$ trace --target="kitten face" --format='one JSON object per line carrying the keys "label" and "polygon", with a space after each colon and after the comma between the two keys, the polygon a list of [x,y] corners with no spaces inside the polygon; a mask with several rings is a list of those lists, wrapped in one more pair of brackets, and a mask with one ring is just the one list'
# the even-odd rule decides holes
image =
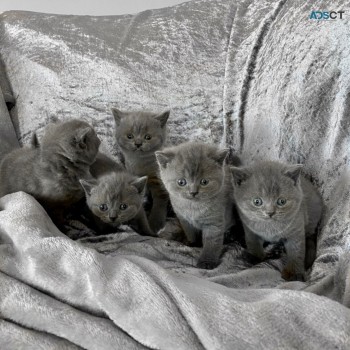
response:
{"label": "kitten face", "polygon": [[118,144],[123,151],[133,152],[140,155],[145,154],[152,153],[161,148],[166,138],[166,123],[170,112],[168,111],[161,114],[156,114],[145,112],[123,112],[113,108],[112,110],[116,124],[116,139]]}
{"label": "kitten face", "polygon": [[94,215],[104,222],[112,225],[117,226],[134,218],[139,211],[142,205],[145,188],[147,180],[147,177],[137,178],[125,172],[115,173],[100,177],[98,181],[94,182],[80,181],[85,191],[88,206]]}
{"label": "kitten face", "polygon": [[220,150],[213,146],[200,143],[186,143],[175,147],[170,148],[160,152],[156,152],[157,161],[160,167],[161,178],[166,188],[171,195],[193,201],[199,201],[209,199],[215,196],[221,189],[224,183],[224,160],[229,150]]}
{"label": "kitten face", "polygon": [[40,146],[44,154],[49,157],[54,154],[63,156],[73,163],[90,165],[95,161],[100,143],[100,141],[94,130],[88,123],[78,120],[72,120],[55,124],[51,124],[45,129],[45,133],[41,141],[41,145]]}
{"label": "kitten face", "polygon": [[288,166],[277,162],[264,162],[249,168],[239,168],[231,167],[233,177],[234,193],[234,197],[237,205],[244,215],[251,220],[266,222],[282,222],[293,217],[300,207],[303,196],[300,184],[300,173],[301,167],[297,165]]}

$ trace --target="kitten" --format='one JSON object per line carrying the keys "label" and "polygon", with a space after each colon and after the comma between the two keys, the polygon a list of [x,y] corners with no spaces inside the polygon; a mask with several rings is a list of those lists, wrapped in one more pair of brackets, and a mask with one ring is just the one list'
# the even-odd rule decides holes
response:
{"label": "kitten", "polygon": [[232,186],[229,168],[224,161],[229,151],[225,149],[219,149],[215,146],[202,143],[190,142],[156,152],[156,156],[160,169],[160,176],[169,194],[171,203],[189,242],[194,243],[202,236],[203,248],[197,267],[211,269],[218,265],[223,246],[224,232],[234,224],[233,211]]}
{"label": "kitten", "polygon": [[95,223],[99,234],[115,232],[116,227],[124,223],[128,223],[136,229],[136,231],[142,235],[156,236],[150,228],[148,222],[143,206],[143,199],[145,192],[147,177],[142,177],[138,178],[126,172],[113,172],[99,177],[98,179],[89,181],[81,180],[81,184],[85,191],[86,197],[86,202],[94,218]]}
{"label": "kitten", "polygon": [[287,280],[302,279],[305,271],[305,261],[310,260],[306,254],[306,237],[314,234],[322,212],[322,199],[310,182],[305,179],[301,174],[302,165],[287,165],[277,162],[270,161],[258,163],[250,167],[242,168],[230,167],[233,176],[234,196],[240,217],[243,223],[247,248],[250,253],[262,259],[264,255],[263,245],[264,241],[273,242],[283,241],[287,256],[286,265],[282,272],[282,277]]}
{"label": "kitten", "polygon": [[151,195],[153,204],[149,217],[150,225],[154,232],[159,231],[165,224],[167,212],[168,197],[162,186],[161,182],[158,177],[158,168],[155,156],[155,151],[162,149],[166,138],[166,124],[169,117],[170,111],[167,111],[160,114],[156,114],[147,112],[124,112],[114,108],[112,110],[116,125],[116,140],[123,154],[127,171],[137,176],[147,176],[148,180],[147,187]]}
{"label": "kitten", "polygon": [[[125,168],[122,164],[118,163],[112,159],[108,156],[98,151],[95,161],[91,164],[90,168],[90,172],[93,177],[96,178],[103,175],[113,171],[121,171],[125,170]],[[30,146],[33,148],[40,148],[40,143],[38,139],[36,132],[34,132],[31,138]]]}
{"label": "kitten", "polygon": [[100,142],[94,130],[88,123],[78,120],[69,120],[71,121],[49,124],[46,128],[39,148],[36,136],[32,140],[32,146],[18,149],[8,154],[0,164],[0,196],[19,191],[24,191],[34,196],[57,221],[60,225],[62,218],[62,210],[84,197],[84,192],[79,182],[79,178],[91,178],[89,167],[95,160]]}

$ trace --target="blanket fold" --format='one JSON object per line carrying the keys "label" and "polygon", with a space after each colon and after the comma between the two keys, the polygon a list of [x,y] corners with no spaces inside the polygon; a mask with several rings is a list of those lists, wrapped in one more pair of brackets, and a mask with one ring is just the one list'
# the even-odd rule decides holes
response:
{"label": "blanket fold", "polygon": [[2,160],[3,156],[15,148],[19,147],[19,143],[12,123],[9,112],[6,105],[6,101],[2,92],[0,84],[0,140],[1,144],[0,151],[0,161]]}
{"label": "blanket fold", "polygon": [[0,55],[0,87],[2,91],[2,94],[8,109],[11,109],[15,104],[15,99],[7,76],[5,64]]}

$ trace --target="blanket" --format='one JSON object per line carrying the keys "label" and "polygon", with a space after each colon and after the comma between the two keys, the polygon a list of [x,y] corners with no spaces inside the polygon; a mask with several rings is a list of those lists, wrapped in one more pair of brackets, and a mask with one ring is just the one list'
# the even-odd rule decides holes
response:
{"label": "blanket", "polygon": [[[127,226],[113,234],[96,237],[80,222],[71,222],[74,227],[70,236],[63,235],[53,224],[41,206],[29,194],[17,193],[0,198],[0,349],[120,349],[152,348],[157,349],[325,349],[350,347],[350,252],[349,98],[350,50],[347,44],[350,31],[349,19],[314,20],[309,17],[313,10],[349,10],[346,1],[318,1],[308,4],[303,1],[269,0],[203,0],[189,2],[170,8],[143,12],[136,15],[93,17],[10,12],[0,15],[0,52],[5,70],[6,92],[16,97],[16,106],[0,115],[1,125],[9,125],[9,132],[1,133],[0,145],[5,147],[5,134],[12,144],[6,150],[29,142],[32,132],[38,130],[39,138],[47,122],[78,117],[92,123],[102,141],[102,150],[118,159],[119,152],[114,140],[114,125],[110,108],[160,110],[171,109],[169,124],[169,144],[175,144],[188,140],[202,140],[233,148],[246,164],[263,158],[303,163],[305,172],[322,194],[325,208],[318,236],[317,257],[304,282],[286,282],[280,277],[283,259],[271,259],[259,264],[236,242],[227,243],[219,266],[213,270],[202,270],[194,267],[201,250],[170,240],[139,236]],[[177,225],[170,220],[165,229],[169,232]]]}
{"label": "blanket", "polygon": [[[155,238],[146,238],[130,232],[112,236],[113,244],[105,237],[100,252],[93,248],[93,240],[82,242],[73,241],[58,231],[42,208],[31,196],[21,192],[3,197],[0,201],[1,262],[0,287],[1,291],[0,314],[1,349],[144,349],[255,349],[259,348],[278,349],[329,349],[334,348],[345,349],[349,347],[350,310],[330,299],[305,292],[262,288],[265,280],[278,278],[279,273],[274,269],[255,268],[255,272],[262,284],[259,288],[250,285],[258,280],[236,266],[236,250],[225,254],[225,261],[220,267],[221,275],[226,264],[226,276],[221,280],[213,276],[213,271],[202,272],[200,277],[192,265],[199,253],[176,242]],[[228,273],[234,276],[236,286],[223,286]]]}

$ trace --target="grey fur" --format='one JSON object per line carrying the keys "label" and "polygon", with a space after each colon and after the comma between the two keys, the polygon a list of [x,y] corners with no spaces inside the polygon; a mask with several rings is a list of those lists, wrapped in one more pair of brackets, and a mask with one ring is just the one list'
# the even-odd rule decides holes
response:
{"label": "grey fur", "polygon": [[[91,174],[94,178],[98,178],[100,176],[105,175],[113,171],[123,171],[126,169],[125,168],[122,164],[118,163],[105,154],[98,152],[95,161],[91,164],[90,168],[90,172]],[[36,132],[34,132],[31,139],[30,146],[33,148],[40,148],[40,143],[37,136]]]}
{"label": "grey fur", "polygon": [[91,165],[90,169],[91,175],[95,178],[97,178],[112,172],[125,171],[125,167],[121,164],[116,162],[112,159],[106,155],[100,152],[97,155],[95,162]]}
{"label": "grey fur", "polygon": [[[162,149],[166,138],[166,125],[170,112],[168,111],[158,114],[143,111],[133,112],[124,112],[114,108],[112,110],[116,125],[116,139],[125,159],[125,164],[127,171],[137,176],[148,176],[148,181],[147,188],[151,194],[153,203],[149,218],[151,228],[156,232],[164,227],[167,213],[168,196],[163,189],[158,177],[158,168],[154,152]],[[147,140],[148,135],[152,138]]]}
{"label": "grey fur", "polygon": [[[287,260],[281,276],[288,280],[295,279],[302,279],[305,271],[305,262],[310,264],[311,257],[306,255],[306,239],[310,243],[309,238],[314,234],[322,212],[322,199],[310,182],[300,175],[302,165],[288,165],[277,162],[268,161],[255,164],[251,167],[241,168],[231,167],[234,187],[234,197],[245,231],[245,237],[248,250],[254,255],[260,258],[264,258],[263,241],[275,242],[283,240],[287,255]],[[277,205],[278,198],[286,200],[284,205]],[[255,199],[259,205],[254,204]],[[313,256],[313,251],[308,253]]]}
{"label": "grey fur", "polygon": [[[202,234],[203,250],[198,262],[197,266],[201,268],[212,268],[218,265],[223,246],[224,232],[234,224],[233,211],[232,185],[229,169],[225,162],[228,150],[220,150],[215,146],[202,143],[190,142],[156,152],[156,156],[160,169],[160,175],[165,187],[168,191],[173,208],[180,221],[189,242],[194,243]],[[183,187],[177,182],[181,179],[185,179],[187,183]],[[208,185],[201,185],[201,179],[209,180]]]}
{"label": "grey fur", "polygon": [[[128,223],[132,226],[136,226],[135,228],[141,235],[156,236],[150,228],[148,222],[143,206],[143,199],[146,187],[147,177],[142,177],[138,178],[126,172],[113,172],[99,177],[98,179],[90,181],[81,180],[81,184],[85,191],[87,204],[94,217],[95,222],[98,229],[99,233],[104,233],[115,232],[115,230],[120,224]],[[101,205],[105,205],[107,209],[103,210],[100,209]],[[120,207],[124,204],[128,206],[124,210]]]}
{"label": "grey fur", "polygon": [[49,124],[46,128],[39,147],[35,136],[36,144],[13,151],[4,158],[0,166],[0,196],[19,191],[23,191],[33,195],[53,216],[61,216],[60,209],[67,207],[84,197],[84,192],[79,182],[79,178],[91,178],[89,167],[95,160],[100,142],[93,128],[85,122],[78,120],[72,120],[55,124]]}

